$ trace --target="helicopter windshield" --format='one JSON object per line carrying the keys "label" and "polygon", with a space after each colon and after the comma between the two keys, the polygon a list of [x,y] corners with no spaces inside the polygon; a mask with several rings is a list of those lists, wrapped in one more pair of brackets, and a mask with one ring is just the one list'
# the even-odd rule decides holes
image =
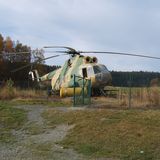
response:
{"label": "helicopter windshield", "polygon": [[107,70],[106,66],[105,65],[101,65],[99,66],[101,69],[101,71]]}
{"label": "helicopter windshield", "polygon": [[107,70],[106,66],[102,65],[96,65],[98,66],[93,66],[94,73],[96,74]]}

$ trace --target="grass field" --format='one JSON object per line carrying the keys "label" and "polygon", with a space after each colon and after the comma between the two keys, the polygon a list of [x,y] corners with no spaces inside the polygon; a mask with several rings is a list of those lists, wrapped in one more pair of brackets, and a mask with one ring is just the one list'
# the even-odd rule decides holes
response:
{"label": "grass field", "polygon": [[[73,148],[78,152],[92,159],[96,158],[106,158],[128,160],[160,160],[160,111],[158,108],[154,109],[140,108],[129,109],[121,107],[112,107],[112,109],[107,109],[110,107],[103,109],[93,108],[81,110],[72,110],[70,109],[64,110],[64,107],[67,102],[69,107],[71,102],[67,99],[59,99],[50,102],[41,100],[34,99],[30,99],[30,101],[22,99],[17,99],[7,102],[0,102],[0,143],[11,143],[15,141],[14,137],[11,132],[18,129],[22,127],[26,121],[26,111],[19,109],[13,108],[13,105],[25,105],[23,104],[32,105],[39,105],[44,106],[44,110],[43,117],[46,120],[45,123],[49,128],[56,128],[56,126],[63,124],[72,125],[74,126],[68,133],[66,137],[61,141],[57,143],[63,146],[65,148]],[[29,126],[32,128],[25,128],[33,134],[41,134],[41,130],[38,130],[36,126]],[[95,102],[101,101],[105,102],[107,98],[96,98]],[[107,99],[108,104],[111,104],[113,99]],[[54,109],[54,107],[63,107],[62,110],[58,109]],[[50,105],[50,109],[45,109],[46,105]],[[113,105],[116,106],[116,103]]]}
{"label": "grass field", "polygon": [[130,160],[159,160],[160,158],[160,110],[110,110],[100,109],[98,110],[72,111],[71,112],[49,111],[45,112],[43,116],[47,119],[49,125],[53,127],[59,124],[74,124],[75,126],[69,133],[65,139],[61,143],[65,147],[73,148],[79,152],[90,157],[101,157],[114,158]]}
{"label": "grass field", "polygon": [[[26,120],[26,111],[14,108],[11,106],[22,105],[33,105],[50,106],[52,109],[46,109],[43,115],[49,128],[53,128],[61,124],[74,125],[74,128],[70,130],[67,136],[59,144],[64,146],[64,148],[72,148],[90,158],[97,157],[127,160],[160,160],[160,109],[159,111],[160,103],[160,89],[156,86],[151,88],[132,88],[131,93],[131,100],[132,108],[128,110],[129,88],[116,88],[118,91],[115,97],[108,98],[104,97],[96,97],[92,98],[91,108],[83,110],[67,110],[63,111],[64,107],[72,106],[72,98],[61,99],[57,97],[48,99],[40,92],[33,90],[20,90],[13,88],[3,88],[0,92],[0,99],[4,100],[6,101],[0,101],[0,143],[9,143],[14,142],[14,137],[11,132],[22,127]],[[35,126],[31,126],[30,133],[39,134]],[[63,107],[62,111],[54,109],[52,107]]]}
{"label": "grass field", "polygon": [[23,127],[23,125],[26,120],[26,112],[24,110],[13,108],[12,106],[5,102],[0,102],[0,142],[10,142],[14,141],[14,137],[11,132],[13,131],[11,130],[14,130],[19,129],[22,125]]}

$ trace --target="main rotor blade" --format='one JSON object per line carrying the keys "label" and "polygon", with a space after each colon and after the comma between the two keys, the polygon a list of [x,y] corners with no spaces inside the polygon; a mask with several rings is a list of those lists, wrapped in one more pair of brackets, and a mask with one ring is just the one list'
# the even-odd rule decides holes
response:
{"label": "main rotor blade", "polygon": [[45,51],[45,53],[64,53],[69,54],[69,52],[67,51]]}
{"label": "main rotor blade", "polygon": [[1,54],[0,52],[0,56],[11,55],[11,56],[14,55],[29,54],[31,54],[31,52],[11,52],[7,53],[3,52]]}
{"label": "main rotor blade", "polygon": [[18,71],[22,70],[34,64],[35,63],[31,63],[29,64],[24,66],[13,70],[10,72],[14,73]]}
{"label": "main rotor blade", "polygon": [[[74,54],[89,53],[96,53],[100,54],[98,53],[103,54],[117,55],[128,56],[140,57],[145,58],[156,59],[160,59],[160,57],[152,56],[141,54],[134,54],[119,52],[108,52],[110,51],[105,52],[93,51],[78,51],[70,47],[62,46],[46,46],[43,48],[64,48],[70,50],[68,51],[56,51],[54,52],[61,53],[66,53],[76,55]],[[52,52],[53,51],[49,52],[52,53]]]}
{"label": "main rotor blade", "polygon": [[147,58],[156,59],[160,59],[160,57],[150,56],[149,55],[137,54],[124,53],[118,52],[106,52],[92,51],[78,51],[78,53],[95,53],[100,54],[98,53],[103,54],[117,55],[130,56],[138,57]]}
{"label": "main rotor blade", "polygon": [[69,55],[67,54],[64,54],[60,55],[56,55],[48,57],[45,58],[40,61],[42,61],[53,58],[65,55]]}
{"label": "main rotor blade", "polygon": [[[43,59],[38,60],[32,63],[26,65],[17,69],[10,71],[13,73],[28,67],[40,62],[44,61],[45,60],[46,60],[57,57],[62,56],[60,55],[55,55],[53,56],[47,57]],[[64,54],[62,55],[66,55],[68,54]]]}
{"label": "main rotor blade", "polygon": [[45,46],[42,48],[62,48],[70,50],[72,52],[76,52],[76,50],[70,47],[64,46]]}

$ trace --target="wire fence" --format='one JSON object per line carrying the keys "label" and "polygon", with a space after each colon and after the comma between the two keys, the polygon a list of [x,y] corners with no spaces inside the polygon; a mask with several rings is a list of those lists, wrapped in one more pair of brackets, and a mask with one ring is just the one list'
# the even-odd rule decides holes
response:
{"label": "wire fence", "polygon": [[102,104],[104,102],[107,107],[108,106],[115,106],[131,108],[140,107],[160,107],[160,87],[156,86],[152,86],[148,87],[149,86],[143,87],[131,87],[133,86],[125,87],[113,87],[113,86],[108,89],[105,90],[106,95],[105,100],[105,101],[102,100]]}

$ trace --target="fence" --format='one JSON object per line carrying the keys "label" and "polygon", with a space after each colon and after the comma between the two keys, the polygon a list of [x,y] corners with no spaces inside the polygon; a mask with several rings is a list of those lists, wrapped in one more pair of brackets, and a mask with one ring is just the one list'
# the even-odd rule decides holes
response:
{"label": "fence", "polygon": [[74,106],[83,105],[89,105],[91,102],[91,81],[92,80],[88,79],[78,76],[74,75],[74,91],[73,100],[73,104]]}
{"label": "fence", "polygon": [[107,106],[126,107],[130,108],[141,107],[160,107],[160,87],[156,86],[135,87],[134,87],[131,86],[127,87],[112,87],[108,89],[106,89],[106,96],[108,96],[102,99],[101,97],[101,101],[98,102],[101,103],[105,104],[106,108]]}

